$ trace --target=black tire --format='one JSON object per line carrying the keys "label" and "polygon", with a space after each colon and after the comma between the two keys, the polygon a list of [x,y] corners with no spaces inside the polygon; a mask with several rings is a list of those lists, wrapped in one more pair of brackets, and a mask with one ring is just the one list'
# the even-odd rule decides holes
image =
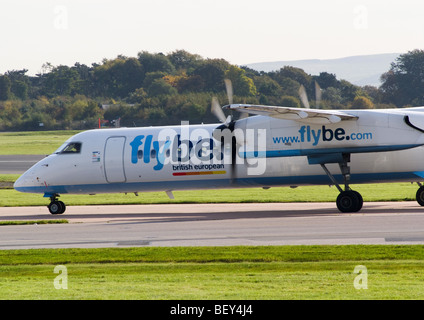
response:
{"label": "black tire", "polygon": [[357,212],[361,210],[363,205],[363,198],[361,194],[359,192],[351,190],[353,191],[351,192],[353,192],[357,195],[359,202],[359,208],[355,211]]}
{"label": "black tire", "polygon": [[337,207],[341,212],[345,213],[352,212],[358,212],[362,207],[363,202],[362,197],[358,192],[352,191],[342,191],[337,198],[336,205],[337,203]]}
{"label": "black tire", "polygon": [[63,214],[66,210],[66,206],[64,202],[60,201],[58,201],[60,204],[62,208],[60,212],[60,214]]}
{"label": "black tire", "polygon": [[416,201],[422,206],[424,206],[424,186],[422,186],[417,190],[416,197]]}
{"label": "black tire", "polygon": [[64,212],[65,208],[64,203],[60,201],[52,201],[48,206],[49,212],[52,214],[62,214]]}

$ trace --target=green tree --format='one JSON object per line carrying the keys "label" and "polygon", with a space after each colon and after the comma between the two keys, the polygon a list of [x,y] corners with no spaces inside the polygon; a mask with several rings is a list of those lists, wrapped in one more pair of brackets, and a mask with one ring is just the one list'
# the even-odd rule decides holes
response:
{"label": "green tree", "polygon": [[150,125],[158,125],[166,118],[166,114],[164,110],[161,108],[149,108],[146,113],[146,119]]}
{"label": "green tree", "polygon": [[152,72],[146,73],[145,78],[142,85],[144,89],[145,88],[149,88],[155,80],[159,79],[163,79],[167,74],[165,72],[159,71],[155,71],[157,72]]}
{"label": "green tree", "polygon": [[23,100],[27,99],[28,97],[28,85],[27,83],[23,81],[18,80],[13,82],[12,90],[15,96],[20,99]]}
{"label": "green tree", "polygon": [[93,68],[88,66],[84,64],[76,63],[74,64],[74,66],[70,68],[74,70],[79,74],[77,75],[79,75],[74,85],[75,87],[74,89],[77,94],[82,94],[88,96],[94,96],[95,80],[94,82],[93,75]]}
{"label": "green tree", "polygon": [[167,55],[167,57],[169,60],[177,70],[186,70],[187,72],[191,72],[195,68],[198,66],[203,59],[200,55],[194,54],[192,54],[184,50],[177,50]]}
{"label": "green tree", "polygon": [[4,76],[0,76],[0,101],[4,101],[10,99],[11,95],[11,82],[8,76],[6,75],[2,75]]}
{"label": "green tree", "polygon": [[151,72],[158,72],[156,71],[164,72],[170,74],[175,72],[175,67],[168,58],[163,53],[159,53],[153,54],[146,51],[141,51],[143,52],[138,53],[138,59],[144,69],[146,73]]}
{"label": "green tree", "polygon": [[203,86],[203,90],[208,92],[212,92],[216,93],[225,90],[224,80],[225,78],[225,72],[230,68],[230,64],[226,60],[222,59],[207,59],[200,64],[193,72],[193,75],[198,75],[202,80]]}
{"label": "green tree", "polygon": [[342,102],[347,104],[348,103],[354,100],[360,90],[361,89],[357,86],[356,86],[345,80],[341,80],[340,83],[341,96],[343,100]]}
{"label": "green tree", "polygon": [[151,85],[148,88],[148,93],[150,96],[169,95],[173,95],[177,94],[177,90],[164,80],[165,79],[160,78],[153,81]]}
{"label": "green tree", "polygon": [[[336,75],[324,72],[316,76],[311,76],[301,69],[287,66],[275,72],[259,72],[246,67],[232,65],[224,59],[204,59],[200,56],[183,50],[177,50],[166,55],[159,53],[140,52],[136,57],[128,57],[120,55],[113,59],[105,59],[100,63],[94,63],[90,66],[76,62],[72,67],[55,66],[48,62],[42,66],[42,72],[36,76],[26,76],[27,70],[11,70],[0,76],[0,98],[7,100],[0,103],[0,129],[35,129],[41,120],[47,128],[55,129],[93,127],[97,118],[103,116],[110,121],[121,117],[121,126],[132,126],[178,124],[182,119],[197,122],[211,123],[217,120],[210,111],[211,96],[217,96],[222,103],[228,102],[225,92],[224,78],[229,78],[233,85],[235,102],[245,103],[292,106],[296,107],[300,106],[298,97],[299,85],[304,85],[311,100],[315,97],[315,80],[319,83],[323,91],[322,107],[338,108],[342,106],[369,107],[364,97],[379,107],[383,106],[382,90],[375,88],[361,88],[343,80],[337,81]],[[419,69],[409,60],[416,61],[422,52],[418,51],[391,69],[384,77],[385,96],[388,101],[388,94],[394,92],[392,98],[404,97],[405,92],[399,82],[403,83],[405,74],[420,75]],[[421,100],[420,95],[415,94],[414,98],[404,100],[418,104]],[[99,104],[110,104],[114,106],[105,111],[100,109]],[[413,82],[415,86],[420,86],[422,76],[418,82]],[[405,95],[410,97],[410,91]]]}
{"label": "green tree", "polygon": [[286,66],[279,70],[270,72],[265,75],[269,76],[273,80],[277,82],[280,87],[282,91],[281,95],[292,96],[298,96],[298,93],[300,85],[303,84],[308,91],[311,80],[311,76],[307,75],[302,69]]}
{"label": "green tree", "polygon": [[246,76],[246,71],[234,65],[230,65],[229,69],[225,73],[225,78],[231,79],[234,93],[240,96],[256,96],[257,92],[256,88],[252,79]]}
{"label": "green tree", "polygon": [[20,99],[23,100],[27,99],[29,94],[30,80],[28,76],[26,75],[27,69],[23,69],[21,70],[17,70],[7,71],[6,74],[9,78],[11,82],[11,91],[15,97]]}
{"label": "green tree", "polygon": [[281,105],[285,107],[293,107],[297,108],[301,107],[299,99],[296,98],[292,96],[283,96],[281,99]]}
{"label": "green tree", "polygon": [[193,92],[200,92],[205,87],[203,78],[199,75],[192,75],[190,76],[182,76],[179,80],[177,84],[177,88],[180,93]]}
{"label": "green tree", "polygon": [[258,93],[265,96],[281,96],[283,92],[281,87],[277,82],[267,75],[262,75],[260,76],[255,76],[253,80],[256,86]]}
{"label": "green tree", "polygon": [[123,98],[127,96],[132,92],[141,87],[143,83],[145,75],[144,68],[138,60],[134,58],[128,58],[123,56],[119,56],[112,60],[104,60],[102,65],[96,66],[94,69],[94,78],[97,83],[96,87],[97,87],[98,94],[108,97],[112,97]]}
{"label": "green tree", "polygon": [[390,70],[382,75],[381,78],[382,84],[380,88],[383,93],[384,102],[393,103],[399,107],[406,105],[420,105],[424,104],[424,50],[414,50],[399,56],[394,63],[392,63]]}
{"label": "green tree", "polygon": [[52,97],[56,95],[72,95],[76,93],[76,83],[79,78],[77,71],[67,66],[63,65],[58,66],[53,68],[51,72],[42,75],[43,79],[43,93],[48,96]]}
{"label": "green tree", "polygon": [[281,78],[276,82],[280,85],[281,89],[282,87],[283,95],[292,96],[298,97],[299,88],[300,86],[299,82],[296,81],[292,79],[285,77],[286,78]]}
{"label": "green tree", "polygon": [[326,72],[322,72],[318,75],[320,76],[312,76],[312,79],[318,82],[318,83],[322,89],[326,89],[330,87],[337,88],[341,85],[340,84],[336,77],[336,76],[337,75]]}
{"label": "green tree", "polygon": [[197,103],[186,102],[181,108],[181,112],[185,115],[185,119],[186,119],[192,123],[197,123],[201,122],[203,118],[206,111],[206,109],[205,105],[195,104]]}
{"label": "green tree", "polygon": [[366,97],[362,96],[359,96],[355,97],[351,106],[352,109],[373,109],[374,107],[374,105],[371,100]]}
{"label": "green tree", "polygon": [[323,91],[322,98],[330,104],[330,106],[341,106],[343,100],[342,95],[341,89],[333,87],[329,87],[324,90]]}

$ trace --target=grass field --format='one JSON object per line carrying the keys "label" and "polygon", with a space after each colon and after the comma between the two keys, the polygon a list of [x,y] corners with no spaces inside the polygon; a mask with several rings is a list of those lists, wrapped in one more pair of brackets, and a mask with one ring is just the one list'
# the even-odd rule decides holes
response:
{"label": "grass field", "polygon": [[0,155],[11,155],[15,154],[22,155],[26,154],[45,155],[53,153],[58,148],[71,136],[79,132],[80,131],[72,131],[65,130],[61,131],[47,131],[25,132],[0,132]]}
{"label": "grass field", "polygon": [[[136,248],[30,250],[0,251],[0,299],[194,299],[235,300],[257,299],[424,299],[424,248],[420,246],[283,246],[259,247],[230,247]],[[66,283],[68,289],[56,289],[54,282],[59,273],[54,273],[54,268],[60,265],[66,268]],[[353,284],[359,275],[361,280],[359,289]],[[362,274],[354,272],[356,266],[362,266]]]}

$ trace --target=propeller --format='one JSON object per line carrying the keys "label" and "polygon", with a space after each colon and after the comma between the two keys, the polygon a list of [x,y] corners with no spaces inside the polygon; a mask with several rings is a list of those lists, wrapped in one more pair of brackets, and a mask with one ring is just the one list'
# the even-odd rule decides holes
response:
{"label": "propeller", "polygon": [[299,96],[302,103],[305,108],[309,109],[310,107],[306,91],[304,86],[302,84],[299,89]]}
{"label": "propeller", "polygon": [[[232,105],[233,103],[233,88],[232,83],[230,79],[224,79],[224,81],[226,89],[229,105]],[[247,113],[243,113],[245,112],[241,113],[238,119],[240,120],[248,117],[250,115]]]}
{"label": "propeller", "polygon": [[216,116],[219,121],[223,123],[227,123],[228,118],[225,115],[216,97],[213,97],[212,99],[211,108],[211,112]]}
{"label": "propeller", "polygon": [[[223,123],[228,127],[229,127],[232,122],[234,122],[232,118],[233,118],[231,114],[227,117],[226,117],[221,106],[218,101],[217,97],[214,96],[212,99],[211,106],[211,112],[216,116],[219,121]],[[232,83],[230,79],[224,79],[229,105],[233,104],[233,90]]]}
{"label": "propeller", "polygon": [[319,82],[315,81],[315,95],[316,109],[319,109],[320,107],[320,103],[322,99],[322,92],[321,88],[318,83]]}
{"label": "propeller", "polygon": [[[236,173],[237,140],[234,131],[236,120],[234,120],[232,114],[226,117],[220,104],[217,98],[213,96],[211,104],[211,112],[216,116],[219,121],[223,123],[214,130],[221,130],[218,140],[222,140],[221,141],[223,149],[225,140],[222,134],[223,130],[227,128],[231,131],[231,137],[226,137],[231,139],[231,164],[232,168],[231,173],[231,183],[233,183]],[[228,101],[229,105],[233,104],[233,88],[232,83],[230,79],[224,79]],[[224,152],[224,150],[221,151]]]}
{"label": "propeller", "polygon": [[228,100],[230,105],[233,104],[233,88],[232,83],[230,79],[224,79],[224,81],[226,89]]}
{"label": "propeller", "polygon": [[[310,106],[305,88],[302,84],[299,89],[299,96],[303,106],[308,109],[310,108]],[[320,108],[320,104],[322,99],[322,91],[317,81],[315,81],[315,108],[318,109]]]}

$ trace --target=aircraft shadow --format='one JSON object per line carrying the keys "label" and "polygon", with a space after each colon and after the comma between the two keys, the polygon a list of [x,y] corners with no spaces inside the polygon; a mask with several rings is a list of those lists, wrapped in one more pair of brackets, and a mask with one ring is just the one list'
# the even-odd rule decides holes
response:
{"label": "aircraft shadow", "polygon": [[[211,212],[166,212],[136,212],[138,211],[122,213],[88,213],[89,207],[86,207],[87,213],[75,213],[69,212],[62,215],[39,214],[33,215],[32,214],[15,216],[11,215],[5,216],[0,216],[0,221],[33,220],[48,220],[65,219],[72,223],[84,220],[84,222],[97,222],[101,221],[113,223],[158,223],[179,222],[202,221],[232,220],[237,219],[266,219],[281,218],[304,217],[346,216],[370,214],[408,214],[424,212],[424,209],[418,205],[413,207],[409,206],[400,206],[392,207],[382,206],[378,204],[369,204],[365,203],[361,211],[356,213],[343,213],[339,212],[334,203],[334,208],[329,207],[323,208],[315,208],[313,203],[310,204],[312,208],[302,209],[293,209],[287,208],[289,204],[281,203],[281,209],[246,210],[238,211],[233,210],[229,207],[229,211]],[[141,206],[137,206],[134,210],[139,210]]]}

